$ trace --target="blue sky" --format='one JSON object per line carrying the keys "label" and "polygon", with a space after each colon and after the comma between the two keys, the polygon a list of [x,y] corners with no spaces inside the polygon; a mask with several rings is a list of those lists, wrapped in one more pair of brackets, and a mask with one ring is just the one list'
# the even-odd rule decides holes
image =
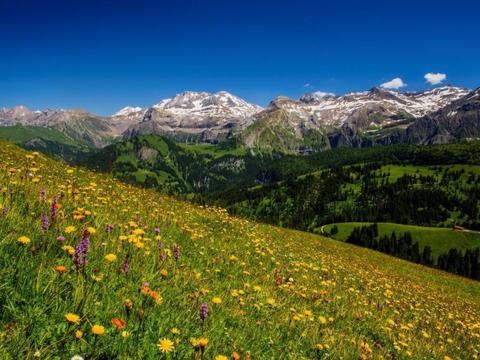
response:
{"label": "blue sky", "polygon": [[479,2],[470,0],[444,1],[340,1],[269,0],[207,1],[121,1],[83,0],[39,1],[1,0],[0,8],[0,107],[23,104],[32,109],[53,108],[83,108],[101,114],[109,114],[126,105],[148,106],[184,90],[229,91],[257,104],[265,105],[278,94],[296,98],[306,91],[326,91],[338,94],[369,89],[398,77],[407,85],[402,90],[419,90],[432,87],[423,77],[428,72],[446,74],[446,83],[473,88],[480,86],[480,47]]}

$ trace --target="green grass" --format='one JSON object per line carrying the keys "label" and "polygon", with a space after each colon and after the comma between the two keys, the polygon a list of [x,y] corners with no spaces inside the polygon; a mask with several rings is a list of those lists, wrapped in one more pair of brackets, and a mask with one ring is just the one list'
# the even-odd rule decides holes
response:
{"label": "green grass", "polygon": [[389,174],[388,178],[390,182],[395,182],[401,177],[405,175],[416,175],[421,176],[434,175],[434,173],[429,167],[423,166],[407,165],[403,166],[393,165],[386,165],[381,167],[378,171],[377,169],[376,174],[386,173]]}
{"label": "green grass", "polygon": [[[398,234],[410,232],[414,241],[418,241],[421,249],[428,244],[432,249],[432,253],[435,258],[442,253],[446,253],[451,248],[456,248],[462,251],[473,248],[480,247],[480,233],[476,232],[458,231],[448,228],[427,227],[389,223],[378,223],[379,236],[389,235],[394,231]],[[371,224],[364,222],[350,222],[348,223],[339,223],[326,225],[323,229],[326,233],[330,232],[333,225],[337,225],[339,232],[331,237],[335,239],[345,241],[352,231],[354,227],[358,227]]]}
{"label": "green grass", "polygon": [[247,154],[247,149],[241,146],[222,146],[222,144],[189,144],[179,143],[178,145],[185,150],[193,152],[200,155],[206,155],[212,159],[217,159],[227,155],[236,156],[243,156]]}
{"label": "green grass", "polygon": [[168,156],[169,148],[168,144],[167,144],[163,138],[153,135],[144,135],[143,134],[142,139],[144,141],[151,147],[158,151],[160,155],[164,157]]}
{"label": "green grass", "polygon": [[450,171],[459,171],[463,169],[464,173],[461,177],[461,180],[465,180],[469,172],[471,172],[477,175],[480,174],[480,166],[475,165],[455,164],[453,165],[423,166],[411,165],[385,165],[374,172],[378,175],[385,173],[389,174],[388,178],[390,182],[395,182],[401,177],[405,175],[430,176],[434,176],[438,177],[439,174],[433,168],[440,168],[444,172],[446,168]]}
{"label": "green grass", "polygon": [[[401,177],[405,175],[420,176],[434,176],[438,178],[440,174],[433,169],[438,168],[445,172],[445,168],[451,171],[459,171],[463,170],[464,172],[461,176],[461,180],[465,181],[469,173],[480,175],[480,165],[457,164],[447,165],[424,166],[408,164],[402,165],[395,165],[392,164],[388,165],[384,165],[379,169],[374,172],[377,177],[384,173],[388,174],[388,178],[389,182],[396,182]],[[307,175],[319,176],[325,170],[318,170],[313,172],[297,176],[298,179],[304,179]],[[346,165],[345,168],[347,168],[351,165]]]}
{"label": "green grass", "polygon": [[79,146],[78,142],[71,139],[61,132],[57,130],[43,127],[25,126],[16,125],[14,126],[0,127],[0,138],[14,143],[20,144],[25,143],[33,139],[43,139],[53,141],[64,144],[74,146]]}

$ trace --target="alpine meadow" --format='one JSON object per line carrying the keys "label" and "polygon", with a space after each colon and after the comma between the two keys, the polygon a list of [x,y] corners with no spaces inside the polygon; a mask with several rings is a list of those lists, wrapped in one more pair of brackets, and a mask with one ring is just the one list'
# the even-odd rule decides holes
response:
{"label": "alpine meadow", "polygon": [[0,193],[0,360],[480,360],[480,31],[478,24],[480,3],[465,0],[385,1],[267,0],[257,1],[47,0],[1,0],[0,5]]}
{"label": "alpine meadow", "polygon": [[147,190],[124,184],[108,176],[69,166],[34,152],[27,152],[2,142],[1,176],[1,285],[2,325],[0,349],[6,358],[64,357],[79,354],[88,358],[204,358],[208,359],[285,357],[290,358],[370,358],[395,357],[474,359],[480,350],[480,283],[315,235],[264,225],[232,217],[223,209],[193,205]]}

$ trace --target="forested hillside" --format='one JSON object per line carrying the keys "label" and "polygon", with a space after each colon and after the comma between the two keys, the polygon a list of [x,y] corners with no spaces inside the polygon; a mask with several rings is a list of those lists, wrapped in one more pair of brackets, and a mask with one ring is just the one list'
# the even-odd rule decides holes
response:
{"label": "forested hillside", "polygon": [[233,213],[267,222],[304,230],[315,231],[321,226],[330,223],[356,221],[381,222],[451,227],[455,224],[460,224],[472,229],[480,229],[479,209],[478,202],[480,198],[480,166],[470,165],[436,165],[428,166],[406,165],[385,165],[370,163],[371,164],[334,167],[299,177],[292,177],[284,181],[262,186],[253,187],[243,191],[231,191],[220,194],[210,194],[200,198],[226,207]]}

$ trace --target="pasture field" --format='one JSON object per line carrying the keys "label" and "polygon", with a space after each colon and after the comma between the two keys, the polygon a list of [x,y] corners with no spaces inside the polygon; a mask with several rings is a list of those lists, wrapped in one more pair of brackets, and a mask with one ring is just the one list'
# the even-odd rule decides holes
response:
{"label": "pasture field", "polygon": [[[385,235],[390,236],[393,231],[398,235],[407,232],[411,233],[413,241],[418,241],[421,249],[428,244],[432,249],[432,253],[435,258],[440,254],[448,252],[449,249],[456,248],[463,252],[467,249],[472,249],[480,246],[480,233],[471,231],[459,231],[448,228],[429,227],[389,223],[378,223],[379,238]],[[332,227],[336,225],[338,229],[338,233],[331,236],[337,240],[345,241],[348,237],[355,227],[359,227],[372,224],[368,222],[350,222],[348,223],[339,223],[326,225],[323,229],[326,233],[330,232]]]}

